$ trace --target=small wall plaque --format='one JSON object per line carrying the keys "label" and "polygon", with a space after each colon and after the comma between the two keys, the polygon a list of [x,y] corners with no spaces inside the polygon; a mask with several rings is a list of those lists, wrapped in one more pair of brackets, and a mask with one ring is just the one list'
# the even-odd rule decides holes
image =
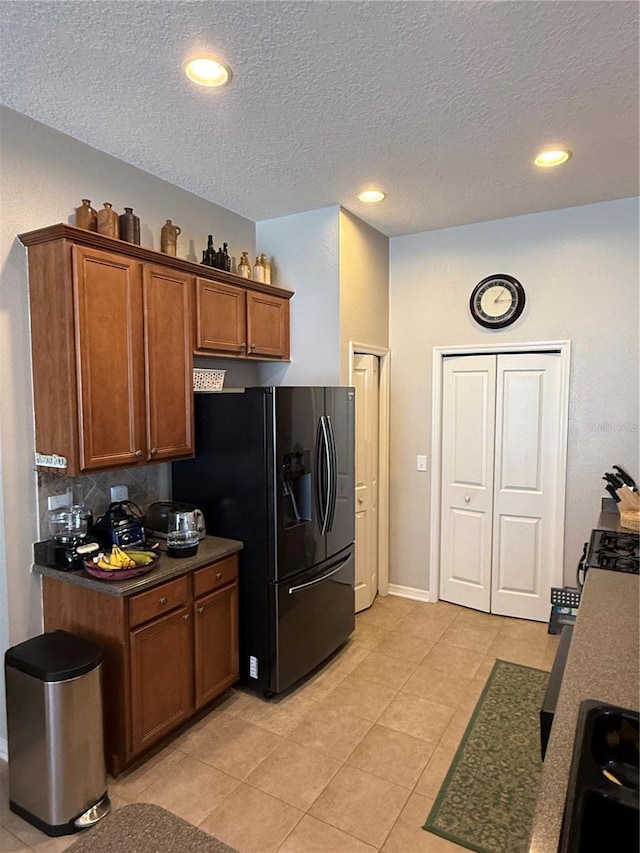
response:
{"label": "small wall plaque", "polygon": [[35,465],[40,466],[55,468],[66,469],[68,466],[67,458],[56,454],[42,454],[36,451],[35,454]]}

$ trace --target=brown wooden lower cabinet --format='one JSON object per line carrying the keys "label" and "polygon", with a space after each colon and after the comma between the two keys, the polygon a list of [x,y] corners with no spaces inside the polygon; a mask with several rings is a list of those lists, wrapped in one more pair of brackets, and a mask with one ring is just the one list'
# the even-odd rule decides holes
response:
{"label": "brown wooden lower cabinet", "polygon": [[108,772],[115,777],[220,695],[238,680],[237,556],[234,555],[134,595],[118,597],[47,576],[42,577],[45,631],[64,629],[100,643],[104,650],[103,680],[105,729],[105,755]]}

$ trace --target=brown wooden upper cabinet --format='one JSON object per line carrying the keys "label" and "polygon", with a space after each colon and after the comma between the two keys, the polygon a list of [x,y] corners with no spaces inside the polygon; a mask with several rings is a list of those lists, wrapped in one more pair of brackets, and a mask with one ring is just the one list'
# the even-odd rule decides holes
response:
{"label": "brown wooden upper cabinet", "polygon": [[289,301],[292,294],[288,291],[274,293],[275,288],[268,288],[270,292],[200,278],[196,278],[196,353],[217,354],[249,359],[288,361],[290,356]]}
{"label": "brown wooden upper cabinet", "polygon": [[[29,248],[29,265],[36,444],[36,451],[44,455],[55,455],[67,458],[66,474],[122,467],[193,455],[192,335],[191,276],[179,270],[141,261],[131,255],[110,250],[121,242],[102,237],[109,249],[79,244],[53,228],[55,237],[31,243],[27,234],[20,238]],[[99,235],[87,232],[97,244]]]}
{"label": "brown wooden upper cabinet", "polygon": [[[240,277],[76,227],[61,224],[18,235],[28,250],[36,440],[36,453],[67,459],[66,474],[130,466],[193,456],[193,353],[257,360],[289,361],[289,301],[293,292],[244,280]],[[52,467],[46,460],[39,467]]]}

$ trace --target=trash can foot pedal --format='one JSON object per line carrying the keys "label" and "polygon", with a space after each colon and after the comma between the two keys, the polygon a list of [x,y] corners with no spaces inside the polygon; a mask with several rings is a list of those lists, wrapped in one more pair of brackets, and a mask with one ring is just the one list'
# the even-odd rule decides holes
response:
{"label": "trash can foot pedal", "polygon": [[105,794],[103,798],[74,821],[74,826],[78,829],[85,829],[94,825],[107,815],[108,815],[111,809],[111,805],[109,797]]}

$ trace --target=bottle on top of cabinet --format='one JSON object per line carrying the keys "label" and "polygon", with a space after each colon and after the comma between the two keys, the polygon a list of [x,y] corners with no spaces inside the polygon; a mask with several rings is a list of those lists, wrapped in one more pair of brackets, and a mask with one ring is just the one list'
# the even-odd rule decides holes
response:
{"label": "bottle on top of cabinet", "polygon": [[253,280],[259,282],[264,282],[264,267],[260,261],[259,256],[256,256],[255,263],[253,267]]}
{"label": "bottle on top of cabinet", "polygon": [[181,230],[179,226],[173,224],[171,219],[167,219],[161,230],[161,251],[169,255],[175,256],[177,252],[177,238],[181,232]]}
{"label": "bottle on top of cabinet", "polygon": [[97,232],[109,237],[118,238],[119,234],[119,226],[118,215],[109,202],[105,202],[103,208],[97,212]]}
{"label": "bottle on top of cabinet", "polygon": [[250,262],[248,256],[248,252],[244,251],[242,254],[237,270],[239,275],[244,278],[249,279],[251,278],[251,269]]}
{"label": "bottle on top of cabinet", "polygon": [[265,284],[271,284],[271,266],[265,253],[260,254],[260,262],[263,268],[263,280]]}
{"label": "bottle on top of cabinet", "polygon": [[124,207],[125,212],[119,216],[119,235],[120,239],[140,246],[140,218],[133,213],[133,209],[129,207]]}
{"label": "bottle on top of cabinet", "polygon": [[209,234],[208,237],[208,242],[206,252],[206,264],[212,267],[215,267],[216,261],[216,251],[214,246],[214,242],[213,235]]}
{"label": "bottle on top of cabinet", "polygon": [[75,209],[75,221],[76,227],[81,228],[86,230],[97,231],[97,211],[91,207],[91,201],[88,199],[82,199],[82,205]]}

